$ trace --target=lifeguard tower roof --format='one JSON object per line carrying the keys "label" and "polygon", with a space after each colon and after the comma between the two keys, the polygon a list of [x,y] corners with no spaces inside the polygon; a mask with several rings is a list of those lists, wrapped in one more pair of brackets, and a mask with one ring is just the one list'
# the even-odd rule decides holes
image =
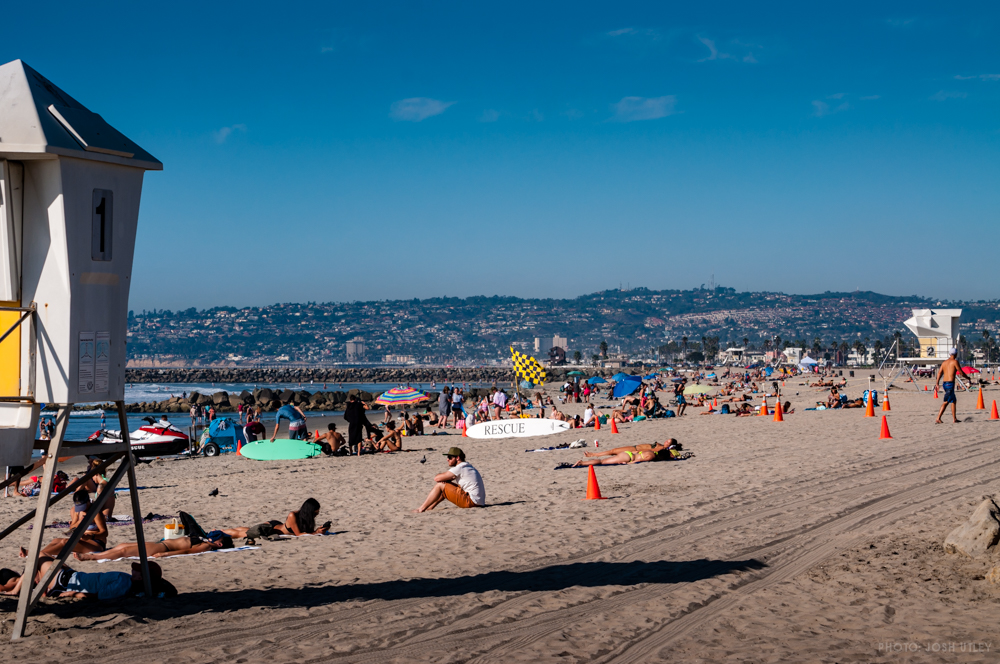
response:
{"label": "lifeguard tower roof", "polygon": [[153,156],[111,126],[99,115],[90,111],[21,60],[15,60],[0,66],[0,158],[24,160],[54,158],[58,155],[120,164],[151,170],[162,170],[162,164]]}
{"label": "lifeguard tower roof", "polygon": [[959,330],[959,321],[962,313],[962,309],[912,309],[913,316],[904,322],[907,328],[918,337],[924,338],[928,337],[957,339]]}

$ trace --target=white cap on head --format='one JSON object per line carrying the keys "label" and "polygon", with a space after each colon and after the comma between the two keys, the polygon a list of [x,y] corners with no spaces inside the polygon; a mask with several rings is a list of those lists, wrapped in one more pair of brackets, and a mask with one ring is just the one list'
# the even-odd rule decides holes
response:
{"label": "white cap on head", "polygon": [[957,348],[952,346],[949,352],[950,355],[957,355]]}

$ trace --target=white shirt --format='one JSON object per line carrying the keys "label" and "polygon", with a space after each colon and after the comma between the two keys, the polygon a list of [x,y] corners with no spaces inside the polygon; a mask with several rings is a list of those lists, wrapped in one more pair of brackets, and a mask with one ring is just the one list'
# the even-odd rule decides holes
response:
{"label": "white shirt", "polygon": [[469,463],[463,461],[448,470],[449,472],[456,476],[458,485],[469,495],[471,499],[476,505],[481,506],[485,505],[485,487],[480,473]]}
{"label": "white shirt", "polygon": [[588,408],[585,410],[583,423],[586,425],[594,418],[594,411],[592,408]]}
{"label": "white shirt", "polygon": [[504,408],[506,404],[507,400],[507,395],[503,392],[499,391],[493,396],[493,401],[494,405],[500,408]]}

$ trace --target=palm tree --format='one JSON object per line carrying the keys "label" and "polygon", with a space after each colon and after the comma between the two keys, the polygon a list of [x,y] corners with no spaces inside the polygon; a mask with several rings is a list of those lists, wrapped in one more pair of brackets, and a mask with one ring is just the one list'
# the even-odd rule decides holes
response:
{"label": "palm tree", "polygon": [[602,340],[600,344],[600,348],[601,356],[607,359],[607,355],[608,345],[606,341],[606,340]]}
{"label": "palm tree", "polygon": [[853,347],[858,357],[859,366],[863,363],[866,347],[864,343],[860,340],[856,340],[853,345]]}

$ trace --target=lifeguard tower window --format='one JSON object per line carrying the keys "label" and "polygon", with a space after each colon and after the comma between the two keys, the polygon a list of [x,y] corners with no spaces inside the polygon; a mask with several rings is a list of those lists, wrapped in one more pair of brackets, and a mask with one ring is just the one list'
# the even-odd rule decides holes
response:
{"label": "lifeguard tower window", "polygon": [[92,214],[92,261],[112,261],[112,255],[113,191],[104,189],[94,189],[93,193]]}

